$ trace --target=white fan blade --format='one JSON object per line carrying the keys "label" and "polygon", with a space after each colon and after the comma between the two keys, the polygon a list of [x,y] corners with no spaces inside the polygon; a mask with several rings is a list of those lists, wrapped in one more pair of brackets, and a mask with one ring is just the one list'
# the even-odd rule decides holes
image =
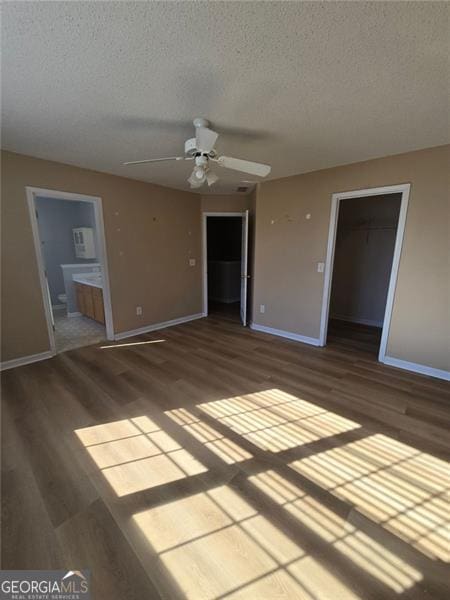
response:
{"label": "white fan blade", "polygon": [[258,176],[263,177],[267,176],[271,170],[271,166],[260,163],[253,162],[226,156],[222,156],[217,159],[215,159],[217,163],[223,167],[247,173]]}
{"label": "white fan blade", "polygon": [[197,150],[202,152],[207,153],[211,152],[214,148],[218,135],[219,134],[205,127],[196,127],[196,144]]}
{"label": "white fan blade", "polygon": [[209,171],[206,174],[206,180],[209,187],[218,181],[219,177],[214,173]]}
{"label": "white fan blade", "polygon": [[151,159],[135,161],[127,162],[123,163],[123,165],[129,165],[140,164],[156,162],[169,161],[175,160],[176,161],[185,160],[189,160],[191,159],[182,156],[180,157],[170,157]]}

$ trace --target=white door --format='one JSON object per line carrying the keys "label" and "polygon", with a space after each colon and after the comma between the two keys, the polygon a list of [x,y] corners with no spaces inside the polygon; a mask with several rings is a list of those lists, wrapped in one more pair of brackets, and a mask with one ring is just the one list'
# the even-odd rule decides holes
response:
{"label": "white door", "polygon": [[249,215],[249,210],[245,210],[245,214],[242,218],[242,232],[241,255],[241,282],[240,305],[240,315],[242,326],[247,326],[247,295],[248,273],[248,237]]}
{"label": "white door", "polygon": [[51,320],[51,324],[54,331],[55,331],[55,324],[52,306],[51,296],[49,286],[47,274],[47,270],[45,270],[45,281],[47,294],[50,310]]}

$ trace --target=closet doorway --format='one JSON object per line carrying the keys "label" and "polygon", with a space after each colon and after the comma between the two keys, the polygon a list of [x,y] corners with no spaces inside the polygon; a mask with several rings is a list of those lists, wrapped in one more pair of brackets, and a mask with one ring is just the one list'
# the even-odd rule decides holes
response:
{"label": "closet doorway", "polygon": [[385,356],[404,230],[410,184],[337,194],[333,194],[322,310],[320,345],[338,344],[343,348],[354,349],[377,355],[382,363]]}

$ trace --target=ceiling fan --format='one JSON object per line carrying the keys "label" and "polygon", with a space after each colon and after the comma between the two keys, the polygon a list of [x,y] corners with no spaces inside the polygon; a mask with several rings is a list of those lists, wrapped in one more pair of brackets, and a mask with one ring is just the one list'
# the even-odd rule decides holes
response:
{"label": "ceiling fan", "polygon": [[271,170],[271,166],[254,162],[226,156],[218,156],[214,147],[219,135],[209,128],[209,122],[203,118],[195,118],[193,121],[196,133],[195,137],[186,140],[184,149],[185,155],[181,156],[151,159],[127,162],[123,163],[125,165],[132,165],[156,162],[171,161],[195,161],[195,166],[188,180],[191,188],[200,188],[205,182],[210,186],[217,182],[219,178],[214,172],[210,170],[210,162],[214,162],[222,167],[242,172],[261,177],[267,176]]}

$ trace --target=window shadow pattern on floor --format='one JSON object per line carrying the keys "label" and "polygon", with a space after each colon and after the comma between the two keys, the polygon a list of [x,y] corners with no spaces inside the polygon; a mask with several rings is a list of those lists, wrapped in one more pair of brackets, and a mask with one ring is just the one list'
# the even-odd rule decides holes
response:
{"label": "window shadow pattern on floor", "polygon": [[226,598],[298,598],[312,600],[365,598],[358,590],[372,589],[375,597],[407,597],[430,574],[423,569],[425,557],[428,571],[439,574],[449,559],[449,525],[448,516],[449,472],[447,463],[388,436],[368,431],[360,424],[313,402],[274,388],[249,394],[159,411],[77,430],[76,435],[118,501],[130,504],[130,531],[138,531],[147,543],[136,550],[163,596],[215,600]]}

